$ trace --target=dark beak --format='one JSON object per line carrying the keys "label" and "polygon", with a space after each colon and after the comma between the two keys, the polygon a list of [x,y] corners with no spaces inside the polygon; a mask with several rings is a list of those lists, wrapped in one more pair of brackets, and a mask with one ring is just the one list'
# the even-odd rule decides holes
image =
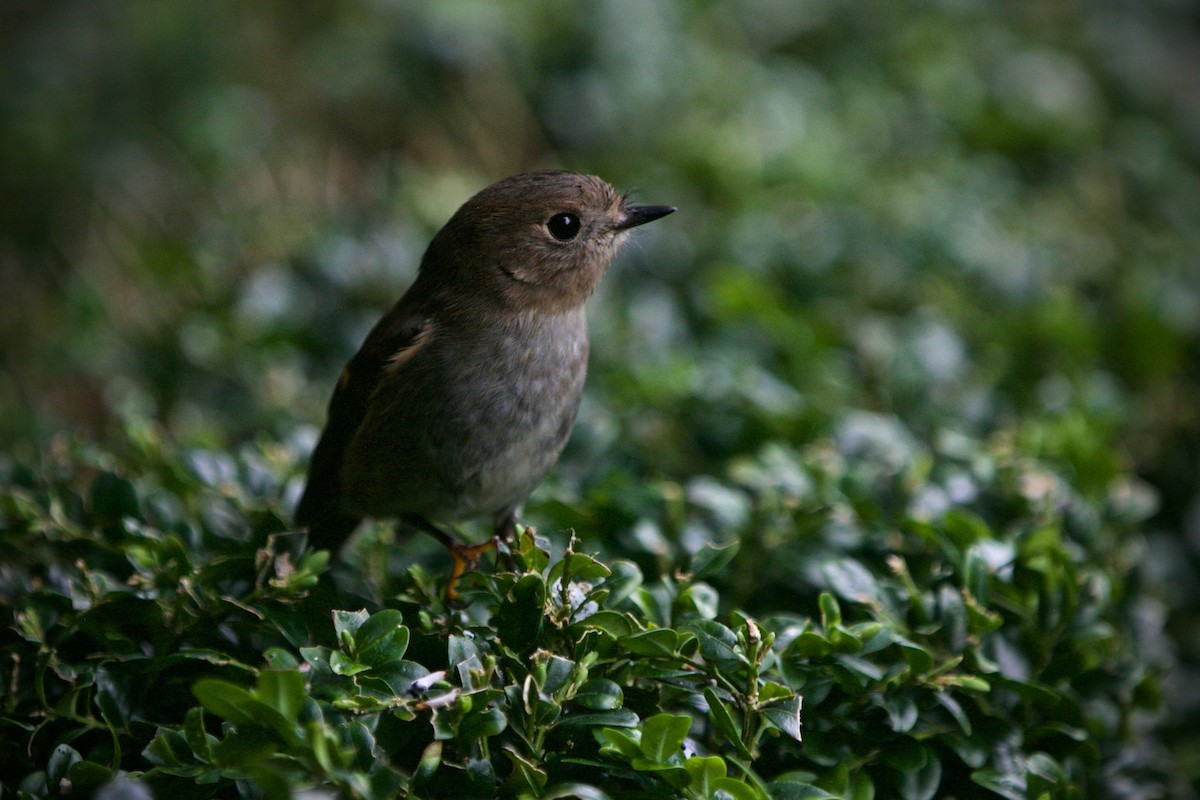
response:
{"label": "dark beak", "polygon": [[615,230],[626,230],[655,220],[675,212],[676,208],[672,206],[654,206],[630,205],[623,208],[623,219],[615,226]]}

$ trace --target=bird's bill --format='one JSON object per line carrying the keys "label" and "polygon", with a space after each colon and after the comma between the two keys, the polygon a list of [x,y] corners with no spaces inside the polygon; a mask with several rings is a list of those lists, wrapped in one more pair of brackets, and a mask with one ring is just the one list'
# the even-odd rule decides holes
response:
{"label": "bird's bill", "polygon": [[670,214],[676,211],[676,207],[663,205],[659,206],[630,205],[623,208],[624,217],[616,226],[616,230],[623,230],[642,225]]}

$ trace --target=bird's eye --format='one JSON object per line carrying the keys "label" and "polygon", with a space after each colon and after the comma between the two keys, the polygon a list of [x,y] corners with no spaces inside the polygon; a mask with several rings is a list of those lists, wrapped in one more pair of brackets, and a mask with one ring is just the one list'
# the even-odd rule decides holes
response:
{"label": "bird's eye", "polygon": [[581,228],[581,222],[577,215],[567,212],[561,212],[554,215],[547,221],[546,226],[553,237],[561,241],[568,241],[574,239],[578,234]]}

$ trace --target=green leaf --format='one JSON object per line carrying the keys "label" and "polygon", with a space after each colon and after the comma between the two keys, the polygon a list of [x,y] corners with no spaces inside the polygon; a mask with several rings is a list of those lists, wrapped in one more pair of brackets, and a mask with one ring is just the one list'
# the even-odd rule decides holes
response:
{"label": "green leaf", "polygon": [[529,716],[529,720],[532,725],[543,728],[550,726],[560,717],[562,710],[561,706],[555,699],[544,694],[534,691],[531,698],[526,700],[526,708]]}
{"label": "green leaf", "polygon": [[882,681],[884,675],[883,670],[874,663],[861,658],[845,655],[838,655],[834,657],[836,664],[857,680],[860,685],[865,685],[870,682]]}
{"label": "green leaf", "polygon": [[435,740],[428,745],[422,752],[416,769],[414,773],[414,785],[419,789],[429,783],[434,777],[442,762],[443,750],[443,742]]}
{"label": "green leaf", "polygon": [[[1068,784],[1069,778],[1061,764],[1049,755],[1043,752],[1035,752],[1025,761],[1025,769],[1027,773],[1030,787],[1036,791],[1042,790],[1050,792],[1056,787]],[[71,767],[73,772],[75,767]]]}
{"label": "green leaf", "polygon": [[[483,667],[479,649],[470,636],[452,635],[447,639],[447,656],[449,665],[461,671],[465,668],[476,668]],[[464,688],[466,688],[466,677],[463,676]]]}
{"label": "green leaf", "polygon": [[266,669],[260,672],[254,692],[255,698],[264,702],[276,710],[289,722],[295,723],[306,699],[304,678],[298,671]]}
{"label": "green leaf", "polygon": [[978,785],[1008,800],[1026,800],[1027,796],[1024,776],[1017,774],[992,770],[977,770],[971,773],[971,780]]}
{"label": "green leaf", "polygon": [[251,694],[240,686],[216,679],[202,679],[193,686],[193,693],[206,710],[236,725],[256,725],[259,721],[255,713],[262,704],[255,700]]}
{"label": "green leaf", "polygon": [[755,788],[744,782],[732,778],[724,777],[714,782],[714,799],[726,796],[731,800],[765,800]]}
{"label": "green leaf", "polygon": [[846,800],[875,800],[875,787],[870,777],[864,772],[859,772],[858,774],[850,776],[849,785],[844,792]]}
{"label": "green leaf", "polygon": [[601,745],[610,748],[623,756],[626,760],[631,762],[635,759],[642,757],[642,752],[640,742],[642,734],[640,730],[627,730],[606,727],[594,732],[595,737]]}
{"label": "green leaf", "polygon": [[368,671],[370,667],[346,655],[341,651],[334,651],[329,654],[329,665],[335,674],[345,676],[353,676]]}
{"label": "green leaf", "polygon": [[818,598],[821,617],[821,622],[822,628],[828,633],[831,627],[841,625],[842,621],[842,616],[840,607],[836,598],[827,592],[822,592]]}
{"label": "green leaf", "polygon": [[199,707],[193,707],[186,713],[183,732],[188,745],[199,760],[205,763],[213,763],[212,748],[216,742],[216,738],[206,733],[204,726],[203,708]]}
{"label": "green leaf", "polygon": [[401,612],[394,609],[384,609],[372,615],[360,625],[354,633],[355,655],[357,660],[372,667],[376,667],[402,659],[407,649],[409,641],[409,630],[404,626]]}
{"label": "green leaf", "polygon": [[969,718],[959,702],[949,694],[945,692],[937,692],[935,696],[936,701],[944,707],[948,711],[958,724],[964,735],[969,737],[972,733],[972,725]]}
{"label": "green leaf", "polygon": [[942,765],[936,754],[929,749],[915,743],[896,754],[891,761],[899,772],[898,786],[900,797],[904,800],[933,800],[941,783]]}
{"label": "green leaf", "polygon": [[472,742],[482,739],[486,739],[501,733],[507,728],[508,721],[503,712],[497,708],[491,707],[469,713],[458,726],[456,738],[463,742]]}
{"label": "green leaf", "polygon": [[412,690],[414,682],[421,680],[431,674],[425,666],[412,661],[401,660],[391,662],[371,669],[369,674],[359,679],[364,686],[373,686],[377,681],[385,685],[390,693],[396,696],[408,696]]}
{"label": "green leaf", "polygon": [[613,573],[610,569],[591,556],[581,553],[569,553],[566,557],[558,562],[550,569],[547,580],[551,585],[566,575],[573,581],[598,581],[609,577]]}
{"label": "green leaf", "polygon": [[123,727],[128,723],[131,706],[128,687],[116,671],[117,665],[111,667],[101,667],[94,671],[94,701],[101,711],[101,716],[110,727],[117,728]]}
{"label": "green leaf", "polygon": [[[844,600],[855,602],[869,602],[883,594],[875,578],[859,561],[845,558],[830,561],[822,565],[821,572],[830,589]],[[835,618],[825,616],[826,605],[822,602],[823,625],[826,629],[833,624],[841,624],[840,610]]]}
{"label": "green leaf", "polygon": [[772,705],[762,709],[762,713],[771,724],[798,742],[802,740],[802,726],[801,719],[802,697],[798,696],[794,696],[781,700]]}
{"label": "green leaf", "polygon": [[660,713],[648,718],[643,725],[640,746],[642,754],[650,761],[659,764],[666,763],[668,759],[677,754],[690,730],[691,717],[687,715]]}
{"label": "green leaf", "polygon": [[703,692],[708,708],[708,715],[713,724],[723,737],[737,749],[739,757],[748,761],[752,759],[752,755],[746,744],[742,740],[742,734],[730,708],[728,703],[717,695],[711,687],[705,687]]}
{"label": "green leaf", "polygon": [[535,797],[543,797],[542,792],[548,780],[548,775],[545,769],[533,760],[520,753],[512,745],[507,745],[501,750],[512,766],[512,770],[504,785],[506,794],[518,797],[524,796]]}
{"label": "green leaf", "polygon": [[532,528],[523,525],[517,535],[515,544],[514,553],[527,571],[539,573],[543,572],[549,564],[550,557],[545,545],[546,539],[536,536]]}
{"label": "green leaf", "polygon": [[270,668],[284,670],[297,670],[300,666],[300,662],[291,652],[279,647],[270,647],[265,650],[263,654],[264,660]]}
{"label": "green leaf", "polygon": [[572,625],[572,630],[582,630],[590,628],[600,630],[615,638],[620,638],[628,636],[637,630],[637,626],[627,614],[609,610],[601,610]]}
{"label": "green leaf", "polygon": [[969,510],[958,506],[949,510],[937,520],[937,524],[958,550],[962,551],[979,541],[993,539],[992,532],[985,520]]}
{"label": "green leaf", "polygon": [[790,698],[795,696],[795,692],[791,689],[781,684],[771,681],[767,681],[759,688],[758,697],[759,704],[767,704],[782,699]]}
{"label": "green leaf", "polygon": [[611,800],[610,796],[598,788],[589,784],[575,783],[562,783],[551,787],[539,796],[539,800],[565,800],[569,798],[576,798],[576,800]]}
{"label": "green leaf", "polygon": [[111,769],[91,761],[82,760],[74,763],[69,767],[67,775],[71,785],[71,792],[87,795],[113,779],[114,775]]}
{"label": "green leaf", "polygon": [[355,611],[334,610],[332,614],[334,627],[338,642],[354,641],[354,637],[360,627],[369,619],[369,615],[365,608]]}
{"label": "green leaf", "polygon": [[811,784],[797,781],[783,780],[774,781],[768,785],[771,800],[831,800],[839,800],[838,796]]}
{"label": "green leaf", "polygon": [[719,596],[715,589],[706,583],[701,582],[688,585],[680,594],[676,601],[676,607],[683,610],[684,614],[697,616],[705,620],[713,620],[718,615],[719,607]]}
{"label": "green leaf", "polygon": [[544,682],[540,685],[543,691],[554,694],[560,691],[576,672],[577,664],[570,659],[555,655],[539,657],[538,662],[544,666]]}
{"label": "green leaf", "polygon": [[738,553],[740,546],[740,540],[735,539],[729,542],[722,544],[706,542],[691,558],[686,571],[690,574],[692,580],[702,580],[719,572],[731,563]]}
{"label": "green leaf", "polygon": [[797,635],[788,645],[783,654],[785,660],[799,663],[811,659],[824,657],[832,653],[833,649],[829,641],[821,634],[812,630],[806,630]]}
{"label": "green leaf", "polygon": [[952,686],[967,692],[985,694],[991,692],[991,684],[985,679],[981,677],[973,675],[947,675],[942,678],[942,682],[947,686]]}
{"label": "green leaf", "polygon": [[631,766],[640,773],[651,773],[655,779],[665,782],[675,789],[683,789],[689,780],[687,773],[681,766],[668,763],[660,763],[643,758],[638,758],[631,761]]}
{"label": "green leaf", "polygon": [[333,674],[330,662],[332,652],[329,648],[321,646],[303,647],[299,648],[300,655],[311,668],[314,675],[326,675]]}
{"label": "green leaf", "polygon": [[634,728],[638,725],[640,719],[634,712],[627,709],[622,708],[610,711],[584,714],[573,714],[560,718],[556,723],[555,727],[560,728],[576,726],[610,726]]}
{"label": "green leaf", "polygon": [[638,655],[664,657],[672,657],[678,654],[682,646],[682,639],[677,631],[667,628],[659,628],[639,632],[619,639],[621,645],[630,652]]}
{"label": "green leaf", "polygon": [[509,596],[502,601],[493,621],[501,641],[515,652],[523,654],[531,651],[538,646],[545,618],[545,605],[547,593],[546,583],[540,574],[530,573],[522,576],[513,587]]}
{"label": "green leaf", "polygon": [[[167,768],[176,767],[186,763],[192,764],[195,760],[187,739],[181,734],[174,731],[159,729],[159,733],[141,753],[151,765]],[[204,760],[211,762],[211,756]]]}
{"label": "green leaf", "polygon": [[249,692],[234,684],[214,679],[202,679],[193,686],[193,693],[206,710],[242,728],[249,729],[256,728],[272,732],[278,739],[289,745],[296,744],[299,739],[294,726],[276,709],[258,700]]}
{"label": "green leaf", "polygon": [[192,450],[185,454],[184,462],[192,473],[196,477],[205,485],[211,488],[220,489],[235,482],[237,478],[237,467],[235,462],[227,453],[205,450]]}
{"label": "green leaf", "polygon": [[926,675],[933,669],[934,657],[930,650],[894,632],[890,632],[889,635],[892,641],[901,651],[913,673],[917,675]]}
{"label": "green leaf", "polygon": [[907,733],[912,730],[918,720],[919,710],[915,701],[910,694],[895,694],[893,695],[886,695],[881,699],[880,703],[889,716],[892,730],[897,733]]}
{"label": "green leaf", "polygon": [[260,763],[277,753],[279,748],[279,741],[263,728],[249,726],[230,731],[213,749],[214,761],[222,766],[247,767]]}
{"label": "green leaf", "polygon": [[692,756],[685,761],[684,767],[691,779],[688,788],[705,798],[711,796],[716,781],[726,776],[727,770],[724,760],[717,756]]}
{"label": "green leaf", "polygon": [[852,631],[839,624],[831,627],[826,633],[826,637],[837,653],[850,654],[858,654],[863,648],[863,644]]}
{"label": "green leaf", "polygon": [[1064,700],[1064,696],[1058,692],[1052,687],[1033,680],[1012,680],[997,676],[992,676],[989,683],[1017,693],[1028,703],[1048,709],[1055,707]]}
{"label": "green leaf", "polygon": [[353,748],[353,768],[366,773],[376,761],[376,740],[371,730],[362,721],[354,721],[345,726],[343,730],[347,735],[349,742]]}
{"label": "green leaf", "polygon": [[949,648],[952,652],[960,652],[965,648],[968,627],[967,614],[961,591],[947,584],[943,584],[938,589],[935,596],[940,619],[943,629],[942,633],[946,640]]}
{"label": "green leaf", "polygon": [[51,753],[46,770],[48,782],[56,787],[67,777],[70,767],[82,760],[80,754],[67,744],[60,744],[55,747]]}
{"label": "green leaf", "polygon": [[606,711],[621,708],[623,701],[623,693],[619,685],[609,679],[601,678],[594,678],[584,683],[575,694],[574,701],[582,707],[596,711]]}
{"label": "green leaf", "polygon": [[604,584],[609,591],[608,605],[613,608],[620,605],[643,585],[644,579],[640,568],[633,562],[625,560],[616,560],[610,565],[611,574]]}
{"label": "green leaf", "polygon": [[295,794],[286,778],[276,770],[268,766],[251,765],[247,767],[246,771],[256,790],[260,791],[264,800],[293,800]]}
{"label": "green leaf", "polygon": [[700,620],[683,626],[681,630],[686,630],[696,635],[699,641],[699,653],[707,660],[715,662],[720,666],[727,666],[740,663],[748,664],[746,657],[739,651],[737,636],[731,629],[717,622],[709,620]]}
{"label": "green leaf", "polygon": [[989,602],[991,594],[991,571],[988,559],[984,555],[987,551],[982,544],[976,543],[969,548],[964,558],[963,572],[965,585],[977,601],[984,603]]}

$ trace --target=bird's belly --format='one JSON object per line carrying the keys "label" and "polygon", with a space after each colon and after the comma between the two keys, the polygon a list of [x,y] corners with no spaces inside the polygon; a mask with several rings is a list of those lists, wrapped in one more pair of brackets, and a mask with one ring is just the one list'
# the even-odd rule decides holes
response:
{"label": "bird's belly", "polygon": [[421,353],[425,358],[406,365],[406,373],[380,385],[366,419],[352,442],[344,464],[343,483],[349,504],[361,513],[380,517],[412,512],[445,521],[502,513],[517,507],[551,470],[566,442],[577,411],[585,374],[586,344],[569,340],[556,342],[552,349],[534,354],[528,348],[495,346],[486,358],[451,347]]}

